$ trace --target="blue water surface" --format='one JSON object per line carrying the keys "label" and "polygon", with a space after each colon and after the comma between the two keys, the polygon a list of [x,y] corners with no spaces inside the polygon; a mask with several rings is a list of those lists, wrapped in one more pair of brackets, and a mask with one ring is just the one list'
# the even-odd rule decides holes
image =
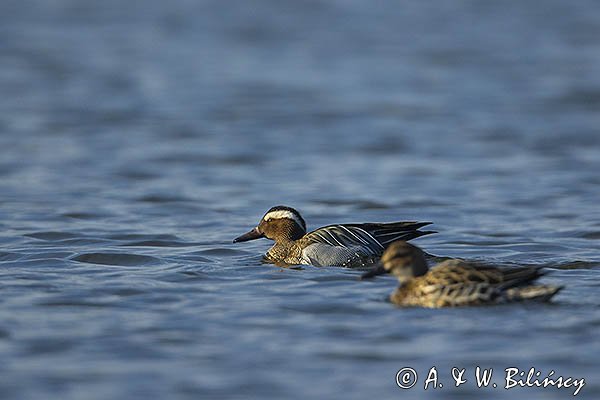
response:
{"label": "blue water surface", "polygon": [[[9,1],[0,2],[0,399],[215,399],[219,398],[298,399],[490,398],[571,399],[574,388],[502,389],[504,368],[515,367],[586,379],[578,398],[600,398],[600,207],[600,3],[593,1],[451,1],[157,1]],[[391,276],[358,282],[359,271],[336,268],[283,269],[259,262],[269,244],[266,240],[233,245],[230,240],[253,227],[269,207],[283,203],[300,209],[311,228],[333,223],[408,220],[433,221],[438,234],[413,241],[433,254],[501,263],[533,264],[549,268],[542,283],[566,285],[553,304],[441,310],[397,309],[385,299],[397,284]],[[395,385],[396,371],[410,366],[419,373],[419,384],[407,391]],[[476,388],[474,367],[493,368],[498,388]],[[435,365],[443,388],[423,390],[425,375]],[[469,382],[455,389],[450,373],[452,367],[466,368]]]}

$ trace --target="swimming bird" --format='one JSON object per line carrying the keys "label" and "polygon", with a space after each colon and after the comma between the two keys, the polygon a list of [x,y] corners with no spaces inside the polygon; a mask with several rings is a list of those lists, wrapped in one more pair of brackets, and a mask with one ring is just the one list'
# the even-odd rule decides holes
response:
{"label": "swimming bird", "polygon": [[391,243],[399,239],[408,240],[436,232],[428,231],[419,231],[418,229],[432,223],[424,222],[362,223],[329,225],[307,233],[306,224],[299,212],[293,208],[285,206],[275,206],[268,210],[257,226],[247,233],[234,239],[234,243],[263,238],[274,240],[275,244],[270,248],[264,257],[265,261],[280,264],[297,265],[301,264],[319,266],[365,267],[373,264],[378,261],[386,247]]}
{"label": "swimming bird", "polygon": [[536,267],[500,268],[474,265],[458,259],[447,260],[429,269],[422,250],[416,246],[403,241],[398,241],[391,244],[384,253],[377,267],[362,275],[363,279],[389,272],[398,278],[400,285],[390,297],[391,302],[400,306],[412,306],[433,308],[495,304],[522,301],[549,301],[563,286],[537,285],[532,283],[544,273]]}

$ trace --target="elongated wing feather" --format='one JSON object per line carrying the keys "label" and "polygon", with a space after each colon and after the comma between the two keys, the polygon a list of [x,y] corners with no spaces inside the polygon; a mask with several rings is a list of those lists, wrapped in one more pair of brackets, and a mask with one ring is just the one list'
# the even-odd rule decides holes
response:
{"label": "elongated wing feather", "polygon": [[390,243],[399,240],[408,240],[428,234],[435,233],[430,231],[419,231],[418,229],[424,226],[431,224],[430,222],[397,222],[395,223],[376,223],[354,224],[346,224],[332,225],[320,228],[309,233],[303,238],[310,243],[324,243],[332,246],[353,247],[359,246],[365,248],[374,255],[380,255]]}
{"label": "elongated wing feather", "polygon": [[363,249],[368,253],[375,255],[380,255],[385,248],[375,237],[365,230],[355,226],[341,225],[330,225],[316,230],[309,233],[303,238],[310,243],[320,243],[327,244],[331,246],[337,246],[349,248],[358,246]]}
{"label": "elongated wing feather", "polygon": [[347,224],[343,226],[357,228],[366,231],[376,240],[385,247],[397,240],[403,240],[407,241],[427,234],[436,233],[433,231],[419,231],[420,228],[431,224],[431,222],[425,222],[408,221],[404,222],[382,223]]}

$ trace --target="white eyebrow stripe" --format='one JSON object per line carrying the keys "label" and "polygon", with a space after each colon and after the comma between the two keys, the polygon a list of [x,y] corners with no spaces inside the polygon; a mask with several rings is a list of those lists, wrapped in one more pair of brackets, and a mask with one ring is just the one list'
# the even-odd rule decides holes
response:
{"label": "white eyebrow stripe", "polygon": [[272,211],[267,213],[263,218],[264,221],[268,221],[272,219],[283,219],[285,218],[290,219],[296,222],[300,227],[304,227],[304,225],[295,213],[292,212],[287,210],[278,210],[276,211]]}

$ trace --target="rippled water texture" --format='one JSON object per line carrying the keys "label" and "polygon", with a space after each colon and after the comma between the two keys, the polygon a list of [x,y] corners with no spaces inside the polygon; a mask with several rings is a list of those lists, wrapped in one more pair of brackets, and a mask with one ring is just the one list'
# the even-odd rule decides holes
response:
{"label": "rippled water texture", "polygon": [[[587,379],[579,398],[599,399],[600,255],[600,3],[593,1],[422,2],[296,1],[7,1],[0,2],[0,399],[297,398],[501,398],[518,395],[533,399],[571,398],[572,389],[476,389],[474,382],[453,388],[449,367],[527,368]],[[233,245],[230,240],[251,228],[267,208],[280,203],[300,208],[310,228],[337,222],[431,220],[439,233],[414,241],[433,254],[494,262],[544,265],[551,270],[542,282],[566,285],[553,304],[446,310],[398,309],[384,300],[397,284],[390,276],[359,283],[357,271],[334,268],[282,269],[260,263],[266,240]],[[434,365],[439,368],[443,389],[401,391],[394,382],[397,370],[408,365],[423,373]]]}

